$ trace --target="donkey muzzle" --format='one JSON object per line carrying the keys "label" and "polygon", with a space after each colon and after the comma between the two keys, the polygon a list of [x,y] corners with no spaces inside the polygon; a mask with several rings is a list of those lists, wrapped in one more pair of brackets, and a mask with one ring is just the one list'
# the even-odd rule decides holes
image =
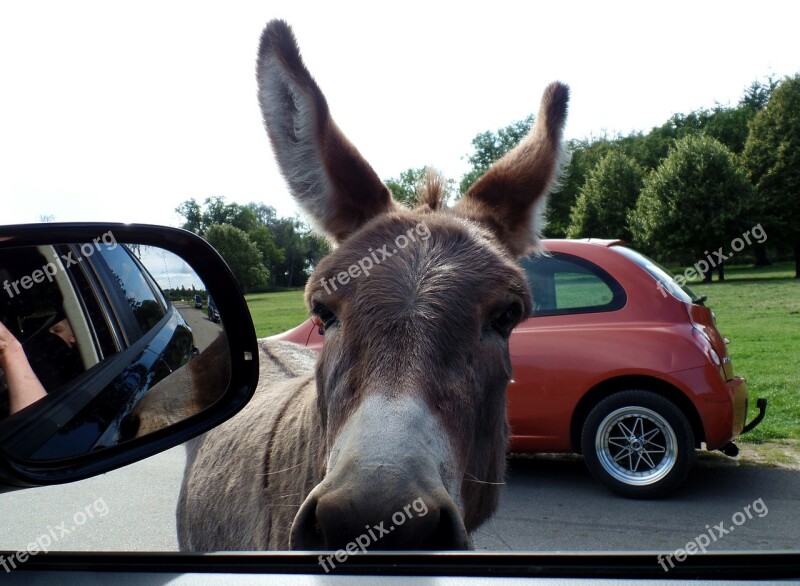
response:
{"label": "donkey muzzle", "polygon": [[347,486],[320,494],[311,493],[298,512],[292,526],[289,547],[294,550],[344,550],[351,553],[380,550],[462,550],[470,548],[471,543],[458,510],[443,487],[420,495],[421,491],[408,491],[405,496],[387,499],[386,484],[370,485],[359,491]]}

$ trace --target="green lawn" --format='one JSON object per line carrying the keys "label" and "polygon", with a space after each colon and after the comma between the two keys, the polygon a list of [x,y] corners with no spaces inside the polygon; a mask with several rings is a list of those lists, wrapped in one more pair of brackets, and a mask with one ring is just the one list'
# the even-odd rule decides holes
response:
{"label": "green lawn", "polygon": [[247,295],[246,298],[256,330],[257,338],[265,337],[285,331],[299,324],[309,317],[303,299],[303,288],[298,289],[271,293],[262,293]]}
{"label": "green lawn", "polygon": [[[716,314],[720,332],[731,340],[729,349],[735,372],[747,377],[751,400],[751,419],[755,413],[755,397],[766,397],[769,402],[767,416],[760,426],[744,437],[747,441],[758,441],[786,438],[800,439],[800,280],[794,278],[794,263],[778,263],[770,267],[755,269],[747,267],[731,267],[726,270],[726,282],[708,284],[688,283],[695,293],[708,296],[707,304]],[[249,295],[247,299],[259,338],[284,331],[302,322],[307,316],[302,297],[302,289],[291,291]]]}

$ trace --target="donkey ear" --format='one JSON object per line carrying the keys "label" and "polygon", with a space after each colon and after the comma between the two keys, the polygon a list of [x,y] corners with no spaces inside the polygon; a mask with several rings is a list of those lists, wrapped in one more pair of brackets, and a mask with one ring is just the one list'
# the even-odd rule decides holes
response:
{"label": "donkey ear", "polygon": [[558,178],[562,157],[562,134],[566,116],[569,92],[566,85],[554,81],[545,90],[535,124],[529,133],[518,145],[499,160],[475,183],[454,208],[460,215],[487,225],[515,257],[521,257],[537,248],[544,223],[543,215],[548,193]]}
{"label": "donkey ear", "polygon": [[293,32],[286,22],[274,19],[268,23],[262,34],[257,65],[258,95],[264,123],[280,168],[293,195],[314,221],[336,241],[341,242],[367,220],[396,208],[390,192],[375,172],[339,129],[331,117],[325,97],[303,63]]}

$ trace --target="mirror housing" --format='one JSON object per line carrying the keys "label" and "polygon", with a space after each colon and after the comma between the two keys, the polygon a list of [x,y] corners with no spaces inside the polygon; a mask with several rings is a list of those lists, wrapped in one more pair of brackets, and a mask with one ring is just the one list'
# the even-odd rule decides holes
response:
{"label": "mirror housing", "polygon": [[[41,415],[38,422],[36,405],[30,405],[31,419],[21,419],[0,432],[0,492],[17,488],[56,484],[80,480],[124,466],[176,446],[213,428],[236,414],[252,398],[258,379],[258,352],[254,327],[241,290],[231,270],[216,250],[198,235],[184,230],[161,226],[113,223],[45,223],[35,224],[0,226],[0,252],[15,247],[94,243],[100,235],[112,234],[115,242],[157,247],[175,254],[187,262],[206,285],[208,294],[213,297],[214,309],[224,326],[230,353],[230,379],[226,389],[212,405],[197,413],[146,435],[86,453],[49,460],[19,458],[3,449],[2,437],[13,437],[15,429],[48,422]],[[90,387],[98,383],[90,377],[83,383]]]}

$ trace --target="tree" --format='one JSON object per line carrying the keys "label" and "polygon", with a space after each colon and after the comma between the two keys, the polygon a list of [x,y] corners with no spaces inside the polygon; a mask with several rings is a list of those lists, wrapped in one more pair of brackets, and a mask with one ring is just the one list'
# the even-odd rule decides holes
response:
{"label": "tree", "polygon": [[202,206],[193,198],[182,203],[174,210],[186,220],[182,227],[187,230],[203,235],[210,226],[226,224],[234,226],[248,233],[258,226],[267,226],[269,221],[275,218],[275,208],[261,204],[252,203],[242,206],[236,203],[226,203],[224,196],[213,196],[205,199]]}
{"label": "tree", "polygon": [[718,104],[711,110],[702,108],[686,114],[676,113],[662,126],[653,128],[647,135],[635,134],[618,139],[616,142],[645,169],[655,169],[676,141],[691,135],[704,134],[715,138],[724,144],[733,152],[738,154],[742,152],[748,133],[748,124],[755,114],[755,110],[748,101],[746,106],[742,100],[737,107],[728,107]]}
{"label": "tree", "polygon": [[261,203],[251,202],[243,206],[252,212],[256,219],[258,225],[267,227],[273,224],[277,218],[275,209],[271,206]]}
{"label": "tree", "polygon": [[767,83],[754,82],[746,88],[741,99],[736,107],[727,107],[717,104],[713,110],[701,110],[699,130],[725,144],[730,150],[738,155],[743,152],[749,133],[749,123],[755,117],[756,113],[765,107],[775,86],[775,82],[770,78]]}
{"label": "tree", "polygon": [[630,241],[631,236],[628,226],[628,213],[635,205],[642,187],[644,172],[634,160],[617,149],[613,149],[594,168],[581,188],[575,205],[572,210],[572,221],[567,235],[572,238],[587,237],[619,238]]}
{"label": "tree", "polygon": [[561,238],[566,237],[571,223],[571,212],[576,202],[582,187],[591,171],[596,165],[613,147],[613,143],[605,136],[597,139],[572,140],[568,141],[566,147],[568,155],[568,162],[562,172],[556,191],[549,196],[546,216],[547,222],[546,232],[548,237]]}
{"label": "tree", "polygon": [[261,254],[262,262],[270,271],[272,277],[272,269],[285,260],[285,251],[277,245],[273,236],[269,229],[265,226],[261,225],[255,225],[252,229],[246,232],[248,237],[256,246]]}
{"label": "tree", "polygon": [[717,139],[735,154],[742,154],[749,132],[749,121],[755,116],[755,111],[747,107],[726,108],[718,105],[708,116],[703,131],[707,135]]}
{"label": "tree", "polygon": [[[720,142],[710,137],[701,135],[690,135],[678,141],[658,167],[646,177],[639,199],[629,218],[630,228],[638,247],[672,258],[682,255],[684,259],[703,260],[713,268],[717,266],[720,280],[724,280],[724,263],[712,253],[722,247],[726,249],[729,242],[742,231],[740,212],[743,206],[752,195],[752,187],[743,168],[736,163],[735,156]],[[703,272],[704,280],[710,280],[712,274],[710,270]]]}
{"label": "tree", "polygon": [[330,250],[327,242],[311,233],[305,225],[297,218],[281,218],[272,225],[271,232],[275,240],[276,245],[284,251],[284,256],[282,260],[274,264],[273,285],[285,287],[294,287],[304,285],[313,268],[321,258],[325,256]]}
{"label": "tree", "polygon": [[295,218],[278,218],[274,208],[264,204],[251,202],[245,205],[226,203],[223,196],[205,198],[202,206],[194,199],[187,200],[176,208],[176,212],[185,218],[184,228],[204,236],[214,226],[232,226],[245,233],[251,243],[257,247],[263,265],[269,272],[269,284],[290,287],[302,286],[316,263],[330,251],[327,242],[311,233],[307,226]]}
{"label": "tree", "polygon": [[[206,199],[204,203],[203,224],[204,228],[216,225],[226,224],[235,225],[240,213],[240,207],[236,204],[226,204],[224,196],[213,196]],[[241,226],[240,229],[245,230]]]}
{"label": "tree", "polygon": [[750,127],[750,132],[743,154],[743,158],[755,188],[753,211],[769,236],[793,250],[796,267],[796,277],[800,279],[800,224],[796,221],[800,213],[800,74],[782,81],[772,92],[766,107],[757,113]]}
{"label": "tree", "polygon": [[760,111],[766,106],[770,99],[772,93],[779,83],[770,76],[765,84],[757,80],[753,81],[745,90],[743,95],[739,102],[739,107],[746,107],[756,111]]}
{"label": "tree", "polygon": [[216,224],[207,228],[204,237],[220,254],[225,260],[236,277],[242,289],[246,291],[250,288],[266,284],[269,278],[269,272],[263,263],[261,253],[256,245],[252,242],[244,231],[228,224]]}
{"label": "tree", "polygon": [[[565,237],[572,222],[572,214],[582,188],[591,172],[600,160],[612,150],[616,149],[632,158],[646,173],[657,168],[677,141],[692,135],[706,135],[717,139],[738,155],[742,152],[749,132],[749,123],[759,108],[763,107],[775,85],[771,80],[765,83],[755,82],[745,90],[737,107],[716,106],[712,109],[701,109],[685,114],[679,113],[674,115],[662,125],[653,128],[647,133],[637,132],[624,136],[609,137],[605,136],[569,141],[566,146],[570,157],[562,175],[559,189],[549,198],[547,214],[547,235],[553,237]],[[756,244],[754,250],[758,264],[768,264],[764,244]]]}
{"label": "tree", "polygon": [[183,229],[193,232],[197,234],[201,234],[203,227],[203,215],[201,207],[193,197],[191,199],[183,202],[175,209],[176,213],[184,218],[185,222],[182,226]]}
{"label": "tree", "polygon": [[[750,111],[751,115],[748,119],[748,131],[745,137],[745,144],[749,134],[749,123],[754,118],[758,111],[762,110],[768,103],[772,93],[779,83],[770,76],[765,83],[760,82],[756,80],[749,86],[745,90],[742,97],[739,102],[739,110],[745,109]],[[756,259],[755,266],[766,266],[771,264],[767,256],[766,242],[756,244],[754,250]],[[735,152],[741,153],[743,149]],[[757,218],[757,213],[752,215]]]}

